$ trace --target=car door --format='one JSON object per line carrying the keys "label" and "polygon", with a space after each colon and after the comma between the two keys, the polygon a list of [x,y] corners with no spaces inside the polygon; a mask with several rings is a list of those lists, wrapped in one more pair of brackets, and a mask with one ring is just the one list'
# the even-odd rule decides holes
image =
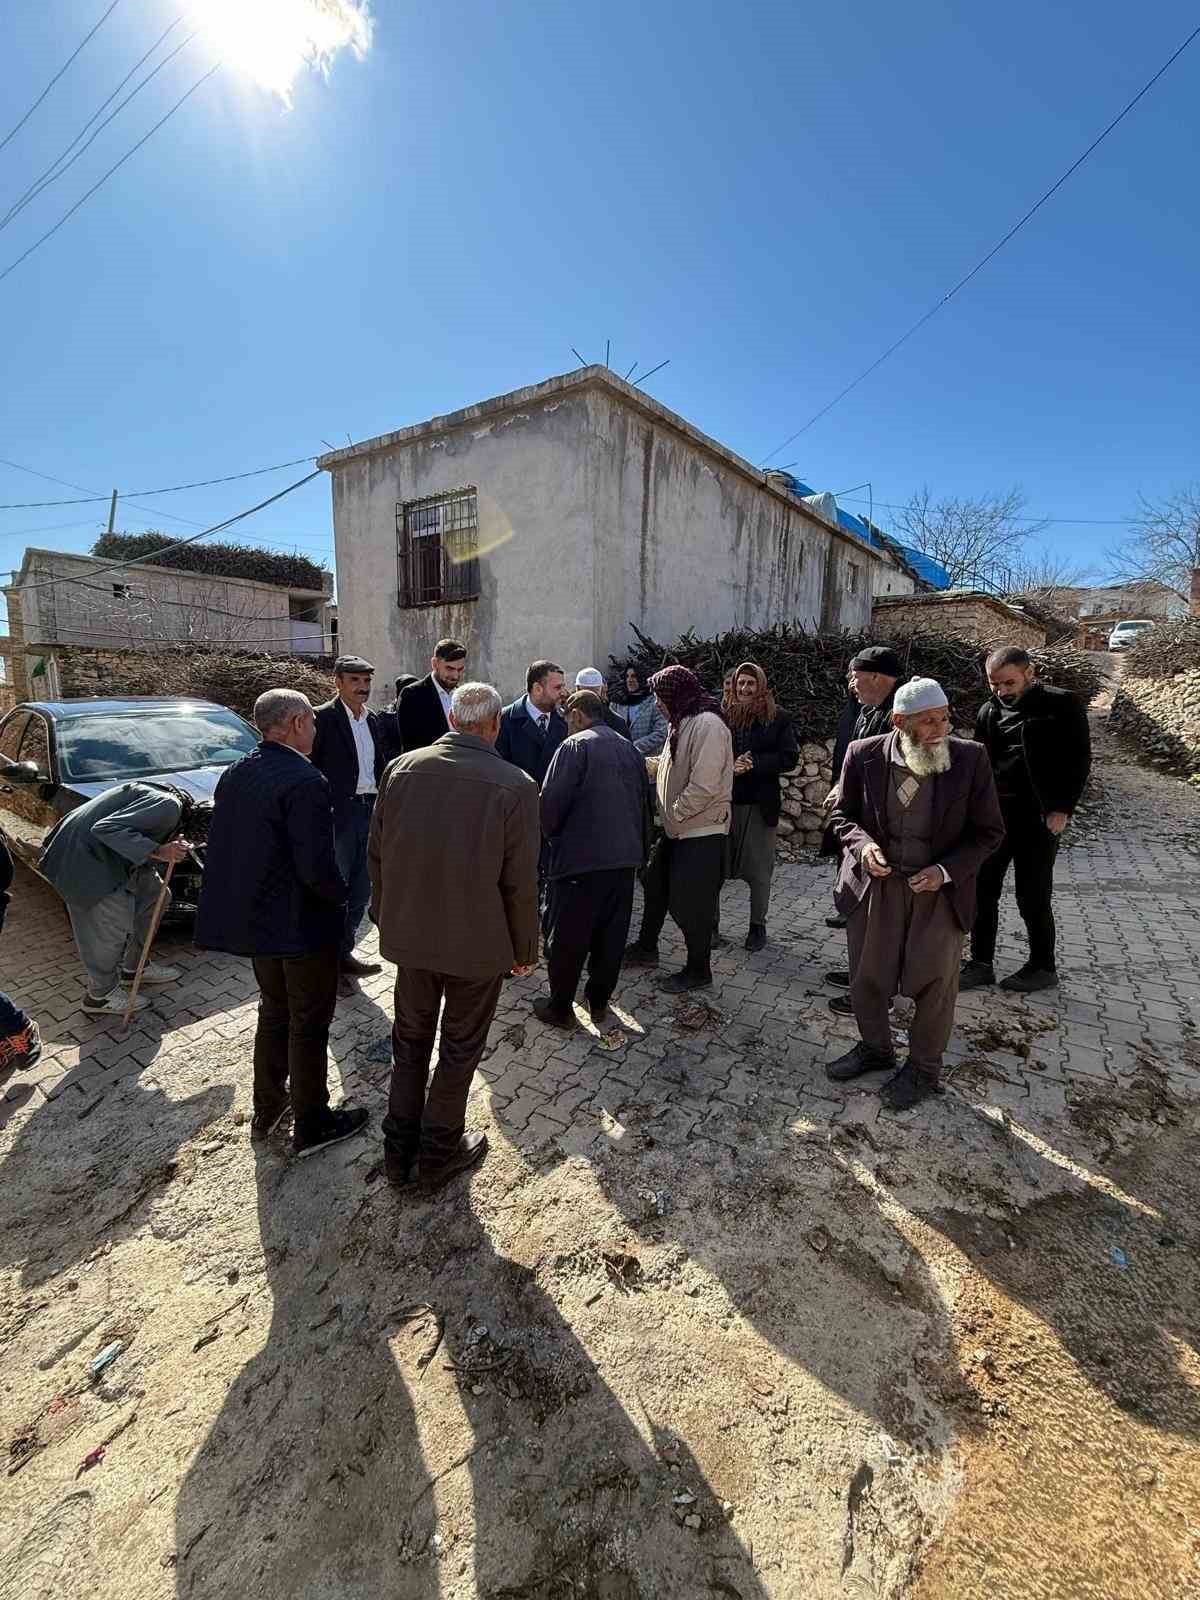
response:
{"label": "car door", "polygon": [[26,786],[5,784],[4,769],[18,761],[22,738],[31,716],[26,709],[18,707],[0,721],[0,787],[0,827],[13,854],[27,860],[37,847],[33,834],[34,824],[31,815]]}
{"label": "car door", "polygon": [[73,807],[61,805],[61,793],[57,780],[53,723],[47,716],[33,709],[22,734],[18,757],[19,762],[32,764],[38,771],[38,783],[25,788],[30,821],[40,830],[39,850],[46,834],[56,825],[65,810]]}

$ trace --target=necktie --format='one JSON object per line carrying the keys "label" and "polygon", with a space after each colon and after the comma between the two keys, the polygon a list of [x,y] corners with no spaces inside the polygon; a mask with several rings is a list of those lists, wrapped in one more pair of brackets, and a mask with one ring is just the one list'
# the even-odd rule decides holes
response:
{"label": "necktie", "polygon": [[548,714],[543,713],[538,716],[538,725],[539,733],[544,736],[546,732],[548,724]]}

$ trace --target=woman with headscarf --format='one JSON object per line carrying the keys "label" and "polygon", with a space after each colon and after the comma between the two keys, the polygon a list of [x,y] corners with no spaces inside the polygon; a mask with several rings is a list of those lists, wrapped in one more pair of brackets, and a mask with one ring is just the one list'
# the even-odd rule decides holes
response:
{"label": "woman with headscarf", "polygon": [[667,743],[658,761],[656,778],[658,803],[663,829],[652,850],[643,878],[644,906],[640,935],[625,951],[625,964],[653,966],[659,962],[658,941],[668,911],[683,933],[688,951],[685,968],[662,981],[661,987],[670,994],[711,986],[711,945],[721,886],[733,788],[733,755],[731,739],[719,706],[692,672],[681,666],[670,666],[655,674],[648,682],[668,720]]}
{"label": "woman with headscarf", "polygon": [[731,730],[734,756],[731,827],[729,837],[727,878],[746,882],[750,888],[750,925],[744,948],[755,952],[766,945],[766,925],[781,805],[780,775],[795,768],[800,752],[790,718],[778,709],[763,669],[750,660],[737,666],[731,686],[726,690],[722,711]]}
{"label": "woman with headscarf", "polygon": [[667,720],[649,686],[648,676],[644,668],[630,663],[624,674],[625,689],[623,694],[613,697],[615,702],[611,707],[616,716],[626,723],[634,746],[643,756],[656,756],[662,749],[667,737]]}

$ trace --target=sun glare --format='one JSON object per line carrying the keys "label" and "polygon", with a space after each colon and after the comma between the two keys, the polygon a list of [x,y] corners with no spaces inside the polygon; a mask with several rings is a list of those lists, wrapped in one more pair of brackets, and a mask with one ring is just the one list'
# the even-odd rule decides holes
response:
{"label": "sun glare", "polygon": [[361,58],[368,51],[373,33],[367,0],[194,0],[190,7],[205,35],[230,67],[241,70],[289,106],[296,77],[308,67],[326,73],[335,56],[346,47]]}

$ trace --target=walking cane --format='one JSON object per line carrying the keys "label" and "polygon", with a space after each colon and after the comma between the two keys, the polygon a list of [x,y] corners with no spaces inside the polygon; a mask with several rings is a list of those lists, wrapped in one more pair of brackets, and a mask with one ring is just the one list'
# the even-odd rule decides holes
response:
{"label": "walking cane", "polygon": [[167,869],[158,898],[151,923],[131,987],[128,1003],[122,1019],[122,1036],[127,1032],[144,970],[168,896],[170,880],[176,863],[170,860],[167,865]]}

